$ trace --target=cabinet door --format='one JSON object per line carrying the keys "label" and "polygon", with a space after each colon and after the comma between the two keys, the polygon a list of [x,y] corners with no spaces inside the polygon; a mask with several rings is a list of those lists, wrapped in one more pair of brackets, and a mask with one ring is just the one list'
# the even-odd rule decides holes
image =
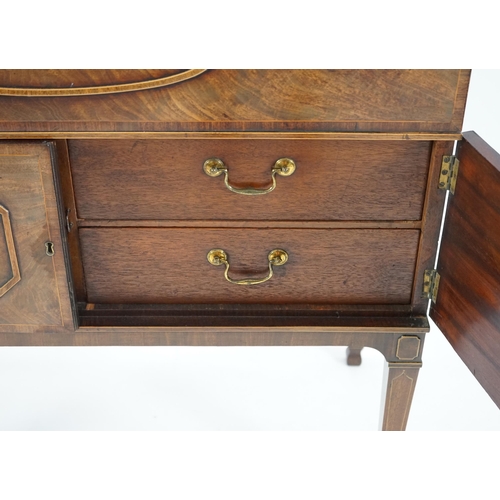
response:
{"label": "cabinet door", "polygon": [[74,327],[60,226],[57,208],[52,162],[52,144],[39,142],[0,142],[0,345],[11,344],[11,337],[17,336],[16,344],[22,344],[22,333],[71,331]]}
{"label": "cabinet door", "polygon": [[460,143],[457,155],[460,161],[455,194],[450,195],[443,233],[438,268],[440,279],[437,301],[431,308],[430,315],[462,359],[496,404],[500,407],[500,155],[489,146],[475,132],[467,132]]}

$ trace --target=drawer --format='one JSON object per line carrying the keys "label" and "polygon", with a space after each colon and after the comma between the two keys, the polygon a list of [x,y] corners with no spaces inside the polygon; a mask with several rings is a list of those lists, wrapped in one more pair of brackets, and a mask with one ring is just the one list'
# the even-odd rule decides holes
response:
{"label": "drawer", "polygon": [[[310,229],[260,229],[102,228],[81,228],[80,233],[88,302],[116,304],[221,303],[252,303],[285,304],[290,303],[373,304],[409,304],[420,231],[410,229],[391,229],[369,230],[347,229],[332,230]],[[268,253],[276,249],[286,250],[289,259],[284,265],[272,266],[274,276],[264,283],[246,286],[228,282],[224,275],[225,265],[213,266],[206,256],[213,249],[221,249],[226,252],[229,268],[228,277],[233,280],[256,279],[269,277]]]}
{"label": "drawer", "polygon": [[[78,215],[80,219],[103,220],[129,220],[152,219],[191,220],[420,220],[432,143],[428,141],[344,141],[340,140],[222,139],[175,139],[167,140],[69,140],[69,151]],[[263,191],[272,185],[272,169],[279,158],[291,158],[297,167],[290,176],[276,175],[276,188],[267,194],[248,196],[230,191],[225,184],[225,176],[211,177],[203,171],[204,162],[213,157],[220,158],[227,168],[229,186],[238,189],[249,187]]]}

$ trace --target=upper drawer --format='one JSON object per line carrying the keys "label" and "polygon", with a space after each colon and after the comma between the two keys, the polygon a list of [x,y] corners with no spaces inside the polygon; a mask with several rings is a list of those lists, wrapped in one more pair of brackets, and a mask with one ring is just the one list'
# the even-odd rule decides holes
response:
{"label": "upper drawer", "polygon": [[0,70],[0,108],[2,112],[0,131],[70,132],[139,131],[255,131],[446,132],[457,133],[461,131],[470,71],[458,70],[210,70],[203,72],[198,70]]}
{"label": "upper drawer", "polygon": [[[82,219],[137,220],[141,219],[208,220],[420,220],[432,143],[424,141],[243,140],[177,140],[77,140],[68,142],[78,215]],[[276,176],[276,188],[270,193],[252,196],[231,192],[225,184],[224,175],[210,177],[203,170],[204,161],[214,157],[219,158],[227,167],[229,185],[237,189],[249,187],[263,190],[272,185],[272,168],[279,158],[290,158],[295,162],[296,170],[291,176]]]}

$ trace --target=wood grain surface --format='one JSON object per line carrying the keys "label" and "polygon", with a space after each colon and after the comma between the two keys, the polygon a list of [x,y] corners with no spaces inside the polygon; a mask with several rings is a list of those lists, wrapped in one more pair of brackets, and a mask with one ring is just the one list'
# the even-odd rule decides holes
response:
{"label": "wood grain surface", "polygon": [[[71,140],[68,144],[78,215],[82,219],[97,219],[252,220],[278,221],[291,220],[420,220],[432,142],[423,141],[374,141],[240,140]],[[288,177],[277,176],[277,188],[267,195],[247,196],[232,193],[226,188],[222,176],[211,178],[202,171],[204,161],[212,157],[220,158],[228,167],[230,185],[263,189],[271,185],[271,169],[278,158],[287,157],[293,159],[297,166],[295,173]]]}
{"label": "wood grain surface", "polygon": [[[40,143],[0,143],[0,203],[9,210],[13,236],[18,258],[21,276],[21,281],[0,298],[0,331],[44,329],[60,330],[73,326],[72,315],[69,306],[69,300],[64,260],[61,249],[59,223],[57,214],[50,153],[48,145]],[[47,256],[45,244],[48,240],[54,243],[55,253],[54,257]]]}
{"label": "wood grain surface", "polygon": [[[419,234],[419,230],[342,230],[216,229],[82,228],[80,232],[88,301],[98,303],[242,303],[338,303],[407,304],[410,300]],[[268,271],[267,254],[276,248],[288,251],[289,261],[283,266],[275,268],[275,275],[268,283],[252,286],[241,286],[229,283],[224,278],[224,266],[215,267],[207,262],[207,253],[213,248],[222,248],[229,256],[231,277],[238,279],[266,276]]]}
{"label": "wood grain surface", "polygon": [[[53,97],[0,97],[0,131],[211,131],[313,131],[392,132],[460,132],[470,71],[447,70],[210,70],[193,79],[163,88],[118,94],[87,96]],[[43,80],[44,85],[54,85],[61,76],[60,72],[52,81]],[[14,76],[5,73],[3,80],[12,80]],[[28,78],[31,85],[36,83],[36,76]],[[89,71],[85,76],[95,79]]]}
{"label": "wood grain surface", "polygon": [[458,153],[460,164],[455,194],[450,197],[442,239],[438,268],[441,277],[437,302],[431,309],[431,316],[459,355],[494,401],[500,408],[500,172],[500,155],[491,148],[473,131],[464,134]]}

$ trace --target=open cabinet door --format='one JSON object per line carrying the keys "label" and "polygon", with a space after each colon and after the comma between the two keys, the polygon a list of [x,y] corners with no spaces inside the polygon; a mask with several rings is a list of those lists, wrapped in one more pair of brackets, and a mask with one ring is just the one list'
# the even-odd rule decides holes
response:
{"label": "open cabinet door", "polygon": [[430,315],[459,355],[496,404],[500,407],[500,155],[489,146],[475,132],[466,132],[459,144],[457,156],[460,161],[455,194],[450,196],[445,220],[438,266],[440,278],[437,300],[431,307]]}

